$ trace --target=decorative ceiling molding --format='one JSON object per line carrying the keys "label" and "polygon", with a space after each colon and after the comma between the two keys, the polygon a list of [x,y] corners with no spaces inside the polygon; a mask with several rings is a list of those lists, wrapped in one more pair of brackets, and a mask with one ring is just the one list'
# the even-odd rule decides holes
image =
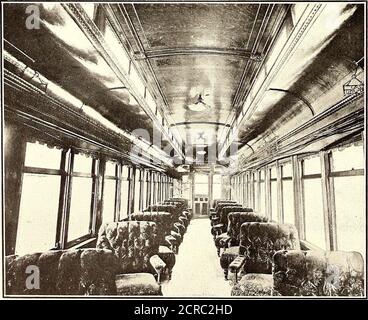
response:
{"label": "decorative ceiling molding", "polygon": [[181,122],[175,123],[170,125],[170,127],[178,126],[191,125],[199,125],[203,124],[207,125],[222,126],[230,126],[224,123],[216,122],[197,121],[187,121],[185,122]]}
{"label": "decorative ceiling molding", "polygon": [[[168,116],[170,109],[165,95],[160,84],[156,74],[149,60],[144,60],[143,63],[138,63],[140,59],[135,58],[138,56],[146,57],[145,49],[138,32],[124,4],[116,4],[116,8],[118,8],[119,12],[125,20],[125,25],[135,42],[135,46],[134,47],[128,38],[120,21],[110,3],[104,7],[108,20],[112,25],[116,36],[122,40],[121,43],[129,43],[131,50],[126,50],[129,54],[133,63],[135,64],[136,68],[140,71],[141,75],[150,76],[152,81],[147,81],[147,84],[156,98],[159,97],[160,102],[160,106],[157,106],[162,112],[161,116],[170,124],[173,122]],[[132,5],[139,25],[142,30],[142,33],[144,33],[139,17],[135,9],[134,4],[130,4]],[[176,135],[180,138],[182,143],[185,142],[178,131]],[[134,53],[129,51],[134,50]]]}
{"label": "decorative ceiling molding", "polygon": [[207,55],[215,55],[232,56],[243,59],[247,59],[258,62],[262,61],[263,57],[260,53],[254,53],[248,50],[236,49],[224,48],[202,47],[183,47],[181,48],[167,48],[151,50],[147,50],[144,52],[137,52],[134,56],[136,60],[142,60],[147,59],[167,57],[171,56],[194,55],[200,55],[198,54]]}
{"label": "decorative ceiling molding", "polygon": [[109,66],[122,83],[126,86],[136,99],[139,104],[151,119],[156,127],[159,129],[169,142],[175,151],[183,158],[184,158],[181,148],[174,143],[168,132],[166,132],[162,124],[148,105],[145,100],[136,89],[134,85],[125,72],[119,66],[116,62],[113,55],[105,41],[103,36],[98,28],[85,12],[80,4],[74,3],[61,3],[63,7],[73,19],[96,49],[105,60]]}
{"label": "decorative ceiling molding", "polygon": [[[245,122],[250,119],[258,107],[261,100],[268,89],[273,79],[278,75],[280,71],[288,60],[293,54],[307,31],[309,31],[309,28],[312,24],[318,17],[320,13],[326,5],[321,3],[317,3],[310,6],[306,14],[301,18],[299,20],[288,40],[281,54],[277,57],[276,61],[260,87],[250,106],[244,115],[238,126],[240,126]],[[231,135],[228,142],[225,141],[222,146],[219,155],[222,156],[226,151],[231,144],[233,139]],[[238,121],[234,118],[232,122],[233,123]],[[228,133],[224,136],[227,137]]]}
{"label": "decorative ceiling molding", "polygon": [[[363,94],[357,94],[346,98],[340,101],[324,112],[317,115],[305,123],[276,140],[271,144],[260,148],[248,156],[244,156],[245,149],[240,150],[239,158],[240,170],[262,165],[266,163],[286,156],[289,154],[299,152],[309,145],[334,135],[346,134],[350,134],[364,129],[364,109],[361,99]],[[350,111],[352,104],[355,104],[354,111]],[[340,114],[338,118],[335,117]]]}
{"label": "decorative ceiling molding", "polygon": [[[85,105],[78,99],[18,60],[5,51],[4,54],[4,59],[14,67],[16,74],[6,69],[4,71],[4,83],[7,87],[7,96],[6,107],[15,111],[19,116],[24,110],[22,117],[27,118],[25,115],[29,114],[29,119],[33,118],[32,122],[43,124],[47,123],[48,128],[52,128],[56,131],[65,133],[77,139],[84,140],[92,145],[94,140],[96,146],[113,149],[121,154],[123,149],[127,154],[137,142],[134,136],[117,127],[112,128],[99,118],[94,118],[84,112]],[[142,152],[143,159],[139,161],[139,157],[132,155],[137,161],[147,163],[147,159],[151,158],[160,162],[164,162],[164,151],[160,150],[162,155],[162,159],[149,152],[148,148]],[[46,92],[43,88],[44,83],[47,83]],[[38,78],[34,78],[33,74],[37,74]],[[60,126],[60,130],[56,129]]]}
{"label": "decorative ceiling molding", "polygon": [[[230,127],[233,127],[235,122],[238,115],[238,111],[241,107],[252,87],[257,78],[257,76],[263,65],[263,63],[259,63],[251,75],[246,76],[249,69],[250,69],[252,60],[248,60],[248,61],[243,70],[241,78],[235,95],[232,103],[232,107],[237,111],[231,116],[233,117],[227,119],[226,123],[230,124]],[[267,52],[260,53],[263,59],[257,62],[264,62],[267,55],[272,47],[284,20],[291,5],[290,4],[285,7],[281,7],[276,18],[272,32],[270,33],[266,42],[270,41]],[[226,138],[230,131],[226,131],[219,139],[220,145],[225,143]],[[254,43],[252,50],[257,50],[259,43]],[[268,17],[267,24],[271,16],[273,9],[275,5],[273,5],[271,12]],[[266,14],[262,22],[263,26],[265,21],[267,14]],[[258,33],[257,39],[260,38]],[[267,10],[268,12],[269,6]]]}

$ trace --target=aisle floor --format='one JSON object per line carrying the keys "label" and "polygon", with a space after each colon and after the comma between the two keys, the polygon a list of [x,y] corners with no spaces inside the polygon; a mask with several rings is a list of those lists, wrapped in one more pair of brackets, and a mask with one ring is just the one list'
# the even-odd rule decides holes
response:
{"label": "aisle floor", "polygon": [[176,263],[174,267],[171,281],[162,284],[163,296],[214,296],[221,297],[230,296],[231,288],[231,283],[224,280],[223,271],[220,265],[213,239],[210,230],[210,222],[208,218],[206,219],[193,219],[190,224],[179,249],[179,253],[176,256]]}

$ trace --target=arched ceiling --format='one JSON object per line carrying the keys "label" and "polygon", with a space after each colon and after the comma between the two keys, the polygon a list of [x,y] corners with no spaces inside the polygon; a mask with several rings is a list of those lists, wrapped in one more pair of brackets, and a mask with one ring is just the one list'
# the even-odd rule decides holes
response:
{"label": "arched ceiling", "polygon": [[[114,4],[113,9],[115,14],[122,23],[123,30],[127,40],[136,54],[136,58],[143,68],[149,69],[147,75],[160,88],[165,110],[173,120],[172,126],[179,124],[177,128],[186,145],[195,145],[198,134],[203,133],[208,141],[215,143],[226,125],[236,112],[237,108],[236,100],[239,92],[246,89],[242,83],[244,77],[249,77],[262,59],[262,54],[276,33],[279,20],[284,17],[288,5],[278,4],[150,4]],[[196,102],[199,94],[203,96],[205,103],[211,107],[200,112],[191,110],[188,106]]]}
{"label": "arched ceiling", "polygon": [[[237,139],[229,140],[240,147],[253,146],[252,153],[259,146],[272,142],[300,124],[304,120],[313,118],[341,98],[340,83],[344,83],[356,67],[355,62],[360,61],[360,70],[364,62],[364,6],[353,4],[318,4],[310,3],[302,5],[261,3],[221,4],[188,3],[184,4],[146,3],[73,4],[84,12],[101,38],[107,38],[106,28],[108,23],[118,41],[114,49],[115,57],[128,60],[129,73],[133,67],[144,79],[145,88],[153,94],[157,108],[155,115],[165,115],[166,127],[178,133],[185,144],[183,150],[199,144],[207,149],[225,141],[230,131],[239,123]],[[131,132],[137,129],[153,130],[152,115],[148,114],[127,90],[114,88],[123,85],[114,73],[109,63],[86,34],[84,27],[66,4],[40,4],[41,24],[40,29],[32,30],[25,29],[26,4],[8,4],[4,13],[5,38],[15,49],[7,44],[6,48],[21,60],[26,59],[24,53],[30,57],[30,65],[124,130]],[[273,63],[283,55],[275,49],[280,38],[284,39],[280,46],[292,47],[294,40],[299,43],[286,58],[286,62],[273,74]],[[201,111],[193,111],[189,106],[198,102],[199,93],[207,106]],[[259,97],[251,91],[258,86],[263,90]],[[163,149],[169,144],[167,137],[160,145]],[[244,116],[243,121],[235,122],[238,115]],[[303,32],[298,36],[299,26]]]}

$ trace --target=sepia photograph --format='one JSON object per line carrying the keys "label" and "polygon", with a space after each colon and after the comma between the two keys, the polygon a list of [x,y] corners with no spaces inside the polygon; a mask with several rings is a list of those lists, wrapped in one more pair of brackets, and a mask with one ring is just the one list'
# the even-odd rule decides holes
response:
{"label": "sepia photograph", "polygon": [[154,314],[166,317],[175,312],[156,300],[195,299],[223,299],[225,303],[180,306],[175,314],[232,314],[232,300],[343,299],[366,300],[367,245],[366,178],[366,2],[161,1],[79,2],[44,2],[10,1],[1,3],[2,52],[1,89],[1,137],[2,147],[1,300],[50,299],[139,299],[157,301],[153,307],[138,303],[134,315]]}

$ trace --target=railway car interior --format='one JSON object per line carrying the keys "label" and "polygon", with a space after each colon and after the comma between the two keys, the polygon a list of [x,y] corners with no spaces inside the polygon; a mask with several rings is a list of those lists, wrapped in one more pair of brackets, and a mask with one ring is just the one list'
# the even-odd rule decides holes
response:
{"label": "railway car interior", "polygon": [[340,2],[260,3],[71,3],[3,3],[3,123],[3,285],[6,297],[110,296],[215,297],[358,297],[366,296],[365,69],[365,4]]}

